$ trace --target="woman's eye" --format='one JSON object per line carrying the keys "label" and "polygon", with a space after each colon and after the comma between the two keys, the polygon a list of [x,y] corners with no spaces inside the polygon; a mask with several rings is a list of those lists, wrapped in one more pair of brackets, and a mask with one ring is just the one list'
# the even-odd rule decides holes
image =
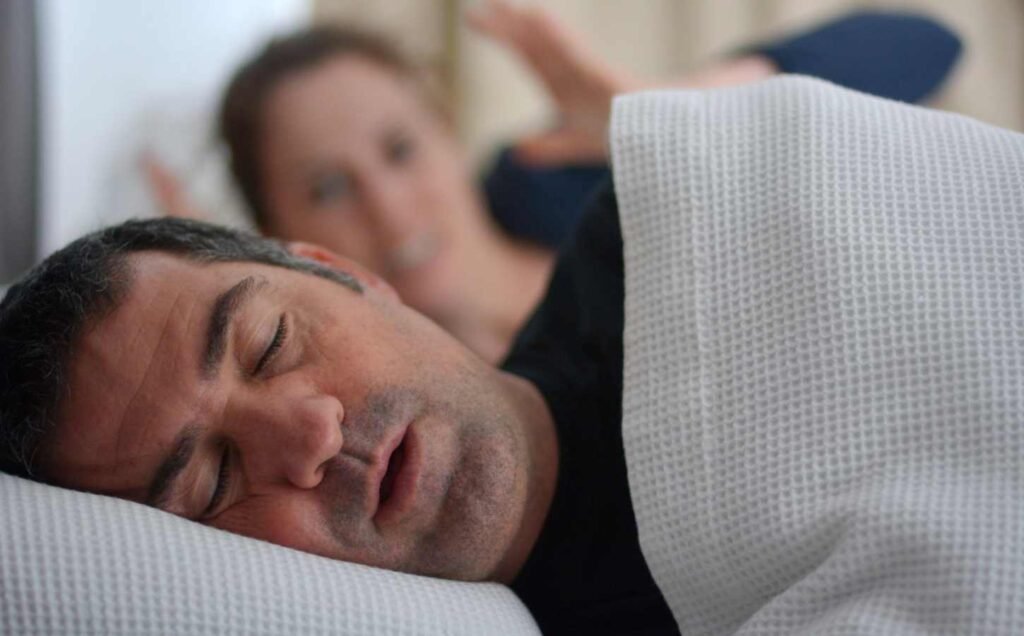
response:
{"label": "woman's eye", "polygon": [[334,204],[344,197],[348,195],[351,189],[349,180],[346,175],[339,173],[334,173],[317,178],[314,182],[312,188],[311,197],[314,204],[318,206],[325,206]]}
{"label": "woman's eye", "polygon": [[287,314],[282,314],[279,319],[276,329],[270,341],[266,346],[263,353],[253,369],[253,375],[259,375],[273,360],[285,343],[288,335],[288,329]]}
{"label": "woman's eye", "polygon": [[387,160],[391,163],[399,165],[406,163],[412,158],[415,152],[416,148],[415,142],[409,137],[405,135],[401,135],[389,139],[386,143],[385,153]]}

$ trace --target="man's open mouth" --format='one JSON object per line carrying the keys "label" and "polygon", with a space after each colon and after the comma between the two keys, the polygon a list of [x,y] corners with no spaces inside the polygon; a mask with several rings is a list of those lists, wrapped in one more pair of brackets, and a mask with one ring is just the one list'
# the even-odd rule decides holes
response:
{"label": "man's open mouth", "polygon": [[396,477],[399,473],[402,467],[404,462],[405,440],[403,440],[390,456],[388,466],[385,474],[381,482],[379,493],[379,506],[383,505],[390,497],[393,489]]}
{"label": "man's open mouth", "polygon": [[378,469],[383,471],[379,484],[377,508],[373,515],[374,520],[378,527],[386,527],[399,523],[415,509],[424,465],[424,448],[415,428],[415,423],[411,423],[401,433],[401,437],[387,459],[386,467],[378,464]]}

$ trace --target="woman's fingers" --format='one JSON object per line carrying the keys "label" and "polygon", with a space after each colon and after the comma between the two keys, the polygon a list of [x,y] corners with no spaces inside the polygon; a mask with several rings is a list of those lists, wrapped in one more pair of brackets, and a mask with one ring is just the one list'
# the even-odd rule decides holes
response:
{"label": "woman's fingers", "polygon": [[164,216],[201,219],[203,215],[188,201],[184,186],[175,174],[168,168],[151,152],[145,152],[141,157],[139,162],[149,189]]}
{"label": "woman's fingers", "polygon": [[480,32],[507,46],[522,58],[545,86],[559,111],[560,126],[556,129],[523,141],[518,146],[519,154],[524,160],[544,164],[599,161],[606,156],[605,138],[612,96],[639,83],[625,74],[616,71],[586,46],[583,39],[550,13],[537,5],[516,3],[503,0],[492,0],[466,13],[469,23]]}
{"label": "woman's fingers", "polygon": [[606,64],[590,51],[581,38],[553,15],[539,6],[514,3],[500,0],[493,0],[471,10],[467,15],[470,24],[486,35],[507,46],[523,59],[554,94],[593,89],[587,85],[611,75]]}

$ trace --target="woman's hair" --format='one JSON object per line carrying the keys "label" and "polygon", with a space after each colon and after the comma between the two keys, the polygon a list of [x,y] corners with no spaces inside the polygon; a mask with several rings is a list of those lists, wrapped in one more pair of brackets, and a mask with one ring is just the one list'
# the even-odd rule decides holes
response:
{"label": "woman's hair", "polygon": [[[262,122],[267,101],[280,83],[296,73],[308,70],[334,57],[352,55],[370,60],[399,75],[415,80],[422,79],[423,74],[387,40],[375,34],[339,26],[317,26],[271,40],[257,55],[242,66],[232,78],[221,102],[218,120],[219,134],[229,149],[231,171],[256,225],[265,228],[268,221],[266,198],[262,183],[260,163],[263,137]],[[431,101],[428,87],[422,86],[424,100]]]}

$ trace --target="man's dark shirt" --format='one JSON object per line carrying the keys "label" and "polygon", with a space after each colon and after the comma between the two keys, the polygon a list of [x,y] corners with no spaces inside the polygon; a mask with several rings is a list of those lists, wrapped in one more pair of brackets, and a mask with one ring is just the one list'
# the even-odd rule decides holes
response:
{"label": "man's dark shirt", "polygon": [[559,478],[551,510],[537,545],[512,587],[533,614],[544,634],[678,634],[674,620],[641,555],[628,486],[621,430],[623,298],[623,253],[617,206],[613,192],[609,186],[594,199],[574,237],[563,248],[545,299],[520,334],[503,368],[533,382],[543,395],[554,417],[559,443]]}

